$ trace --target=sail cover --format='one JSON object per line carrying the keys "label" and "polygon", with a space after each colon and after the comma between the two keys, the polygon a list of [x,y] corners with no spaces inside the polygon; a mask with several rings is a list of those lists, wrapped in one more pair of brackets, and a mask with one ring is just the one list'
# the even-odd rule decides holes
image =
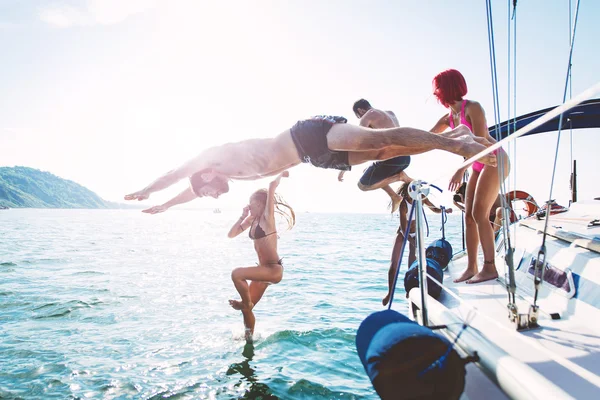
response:
{"label": "sail cover", "polygon": [[[566,130],[571,129],[594,128],[600,127],[600,99],[592,99],[581,103],[577,106],[570,109],[563,114],[562,129]],[[489,128],[490,135],[498,140],[507,137],[509,122],[511,134],[539,118],[556,107],[550,107],[514,118],[509,121],[505,121]],[[559,123],[560,115],[545,123],[524,135],[525,136],[541,133],[557,131],[559,127]]]}

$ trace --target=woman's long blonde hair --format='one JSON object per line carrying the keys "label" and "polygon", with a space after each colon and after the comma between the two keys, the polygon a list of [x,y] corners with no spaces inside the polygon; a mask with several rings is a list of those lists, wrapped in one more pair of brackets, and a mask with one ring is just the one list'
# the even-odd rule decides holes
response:
{"label": "woman's long blonde hair", "polygon": [[[281,196],[276,193],[275,192],[274,197],[275,213],[283,216],[286,221],[288,226],[287,230],[291,230],[295,223],[295,215],[294,211],[291,206],[286,203]],[[259,189],[253,193],[251,197],[257,198],[266,205],[268,193],[268,189]]]}

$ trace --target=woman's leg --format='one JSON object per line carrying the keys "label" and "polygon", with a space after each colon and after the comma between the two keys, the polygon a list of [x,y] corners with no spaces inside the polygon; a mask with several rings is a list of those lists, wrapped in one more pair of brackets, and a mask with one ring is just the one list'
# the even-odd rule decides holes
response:
{"label": "woman's leg", "polygon": [[[242,268],[236,268],[232,273],[232,280],[242,300],[240,301],[232,300],[228,301],[233,308],[242,311],[245,329],[245,336],[247,340],[251,340],[255,325],[255,317],[252,310],[254,306],[262,297],[268,285],[267,282],[273,283],[277,283],[281,281],[284,268],[280,265],[272,265],[268,267],[263,266]],[[248,284],[248,280],[253,281]]]}
{"label": "woman's leg", "polygon": [[478,273],[477,257],[479,242],[479,236],[476,222],[473,216],[473,204],[475,192],[480,173],[476,171],[472,171],[472,173],[467,184],[465,195],[465,206],[466,242],[468,263],[467,268],[460,277],[454,280],[455,283],[463,282],[471,278]]}
{"label": "woman's leg", "polygon": [[250,295],[251,299],[251,302],[255,305],[258,303],[264,294],[269,285],[269,283],[257,281],[252,281],[249,286]]}
{"label": "woman's leg", "polygon": [[[408,267],[409,267],[413,264],[417,257],[416,256],[416,238],[412,236],[409,236],[408,242],[409,246],[409,250]],[[415,232],[411,232],[412,235]]]}
{"label": "woman's leg", "polygon": [[[251,340],[254,333],[255,326],[256,322],[255,316],[252,310],[243,308],[242,302],[234,300],[229,300],[230,304],[234,309],[241,310],[242,312],[245,329],[245,336],[246,340]],[[252,302],[254,306],[259,302],[263,295],[269,285],[267,283],[258,281],[252,281],[249,285],[250,297]]]}
{"label": "woman's leg", "polygon": [[[481,172],[474,199],[473,208],[473,216],[477,224],[477,228],[479,235],[484,256],[484,264],[482,270],[466,283],[477,283],[498,278],[498,273],[495,264],[494,231],[489,221],[490,212],[492,207],[497,199],[501,181],[498,172],[498,168],[495,167],[485,166]],[[505,162],[504,174],[503,181],[509,173],[508,159],[505,155],[503,158]]]}
{"label": "woman's leg", "polygon": [[241,297],[242,309],[252,309],[254,305],[247,280],[274,283],[279,283],[281,280],[283,272],[283,267],[280,265],[273,265],[268,267],[262,266],[255,267],[237,268],[233,271],[231,276],[233,283]]}
{"label": "woman's leg", "polygon": [[[390,266],[388,272],[388,291],[387,295],[383,298],[382,303],[385,307],[388,303],[393,289],[394,280],[398,266],[398,261],[400,257],[400,253],[402,245],[404,238],[402,231],[397,234],[393,248],[391,261]],[[401,231],[402,227],[399,228]]]}
{"label": "woman's leg", "polygon": [[[268,283],[259,281],[251,281],[249,285],[249,289],[251,302],[254,306],[259,302],[263,295],[269,285]],[[230,305],[237,310],[243,310],[243,302],[236,300],[229,300]]]}
{"label": "woman's leg", "polygon": [[485,166],[482,171],[476,189],[474,198],[472,214],[477,226],[477,231],[480,239],[484,257],[483,269],[466,282],[468,283],[476,283],[494,279],[499,277],[495,266],[494,231],[490,223],[489,219],[491,208],[497,198],[500,184],[497,168]]}

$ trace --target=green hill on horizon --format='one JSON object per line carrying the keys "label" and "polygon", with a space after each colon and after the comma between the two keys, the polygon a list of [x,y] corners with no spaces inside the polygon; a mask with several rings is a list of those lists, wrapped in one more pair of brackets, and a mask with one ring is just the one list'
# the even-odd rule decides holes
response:
{"label": "green hill on horizon", "polygon": [[126,205],[103,200],[100,196],[83,186],[72,181],[61,178],[51,173],[23,166],[14,167],[0,167],[0,206],[15,208],[77,208],[98,209],[121,208],[131,208]]}

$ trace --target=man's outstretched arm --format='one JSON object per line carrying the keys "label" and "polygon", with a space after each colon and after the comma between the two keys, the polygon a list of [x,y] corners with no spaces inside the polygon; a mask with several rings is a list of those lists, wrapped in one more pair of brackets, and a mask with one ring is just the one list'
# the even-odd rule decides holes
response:
{"label": "man's outstretched arm", "polygon": [[193,200],[198,197],[189,186],[188,188],[172,199],[163,204],[158,206],[154,206],[148,209],[143,210],[142,212],[151,214],[155,214],[163,212],[176,205],[185,203]]}
{"label": "man's outstretched arm", "polygon": [[177,182],[184,177],[177,170],[173,170],[168,172],[154,181],[149,185],[143,189],[139,191],[129,194],[124,197],[125,200],[143,200],[148,199],[150,194],[154,192],[162,190],[172,185]]}
{"label": "man's outstretched arm", "polygon": [[206,151],[185,163],[179,167],[168,172],[154,181],[142,190],[129,194],[124,197],[125,200],[147,200],[151,193],[162,190],[174,184],[180,180],[188,177],[199,171],[209,168],[209,164],[202,161],[206,160]]}

